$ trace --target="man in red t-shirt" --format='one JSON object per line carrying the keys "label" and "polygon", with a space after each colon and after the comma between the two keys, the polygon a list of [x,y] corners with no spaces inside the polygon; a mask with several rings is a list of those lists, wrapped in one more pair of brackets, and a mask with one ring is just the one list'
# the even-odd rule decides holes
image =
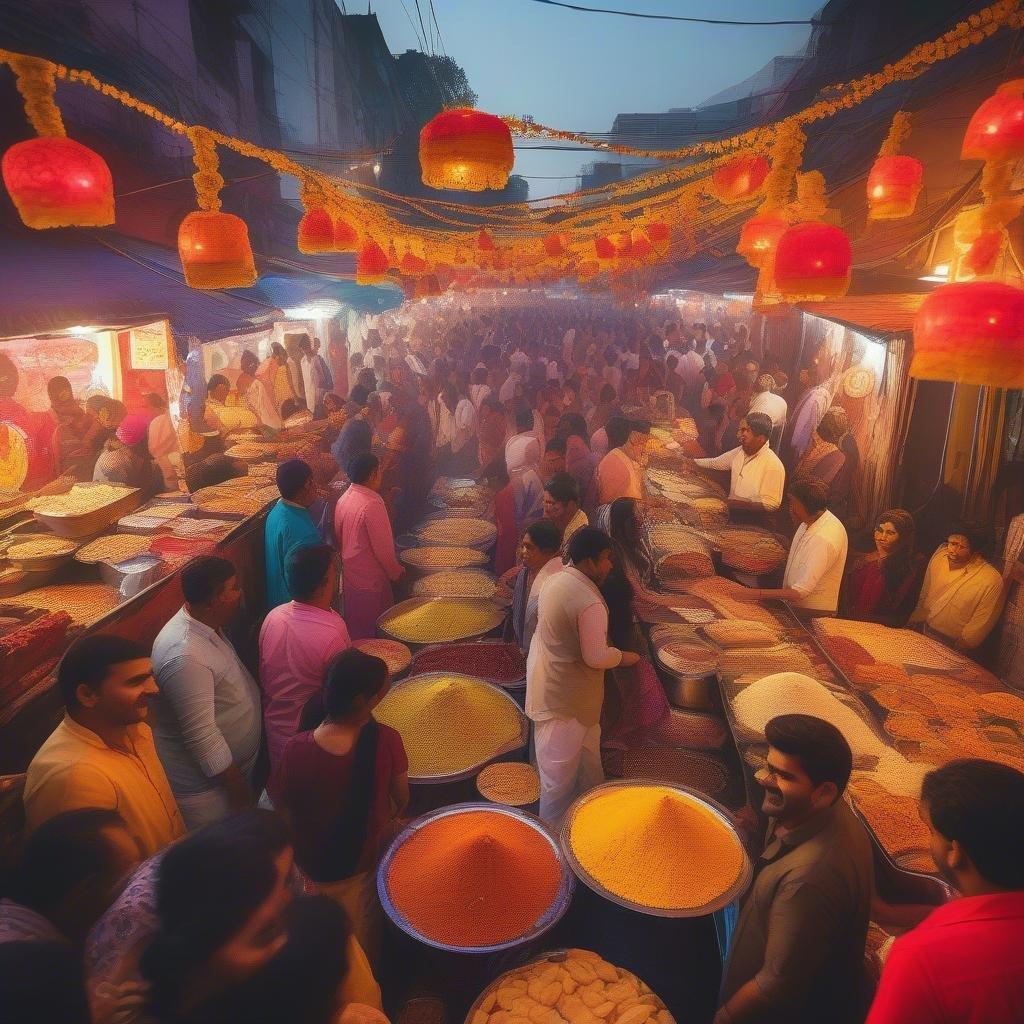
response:
{"label": "man in red t-shirt", "polygon": [[927,774],[922,787],[922,816],[931,830],[931,854],[940,872],[962,896],[932,912],[924,922],[893,944],[867,1024],[1013,1024],[1024,1021],[1024,773],[1007,766],[980,759],[955,760]]}

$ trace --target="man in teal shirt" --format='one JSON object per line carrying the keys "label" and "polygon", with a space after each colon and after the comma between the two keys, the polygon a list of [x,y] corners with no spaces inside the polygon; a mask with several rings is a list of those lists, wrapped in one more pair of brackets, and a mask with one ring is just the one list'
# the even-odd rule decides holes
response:
{"label": "man in teal shirt", "polygon": [[286,583],[285,567],[289,553],[296,547],[321,543],[321,537],[307,509],[317,499],[317,490],[310,466],[302,460],[294,459],[282,463],[277,467],[276,481],[281,497],[268,515],[265,527],[266,590],[268,611],[292,599]]}

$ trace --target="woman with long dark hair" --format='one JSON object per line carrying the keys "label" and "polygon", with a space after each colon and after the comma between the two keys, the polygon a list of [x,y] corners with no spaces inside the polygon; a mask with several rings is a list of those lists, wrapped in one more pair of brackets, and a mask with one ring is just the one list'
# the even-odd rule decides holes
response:
{"label": "woman with long dark hair", "polygon": [[926,559],[915,549],[915,524],[911,513],[901,509],[891,509],[883,512],[876,518],[873,533],[875,550],[858,558],[848,570],[843,593],[843,614],[849,618],[880,623],[890,626],[904,626],[914,609],[922,583]]}

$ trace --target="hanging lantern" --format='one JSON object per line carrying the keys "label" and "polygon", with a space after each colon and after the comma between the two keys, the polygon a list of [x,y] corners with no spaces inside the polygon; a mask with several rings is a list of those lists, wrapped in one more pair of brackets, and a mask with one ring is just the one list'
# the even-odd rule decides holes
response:
{"label": "hanging lantern", "polygon": [[721,202],[727,204],[735,203],[751,197],[759,191],[770,170],[769,161],[762,155],[743,155],[735,158],[719,167],[713,172],[711,180],[711,193]]}
{"label": "hanging lantern", "polygon": [[553,258],[560,258],[567,255],[567,247],[566,236],[561,233],[552,233],[545,236],[543,242],[544,249],[547,255]]}
{"label": "hanging lantern", "polygon": [[300,252],[307,254],[316,254],[334,251],[334,225],[329,212],[321,207],[316,207],[307,211],[300,220],[297,233],[297,246]]}
{"label": "hanging lantern", "polygon": [[914,354],[909,374],[920,379],[939,380],[1010,389],[1024,388],[1024,290],[999,282],[960,282],[939,287],[925,299],[915,318],[913,334]]}
{"label": "hanging lantern", "polygon": [[420,134],[419,154],[423,183],[432,188],[471,191],[505,188],[514,163],[514,155],[511,134],[506,124],[497,116],[468,108],[460,108],[442,112],[425,125]]}
{"label": "hanging lantern", "polygon": [[747,220],[742,226],[736,251],[753,267],[759,268],[772,256],[781,237],[787,231],[789,224],[781,215],[770,213],[756,215]]}
{"label": "hanging lantern", "polygon": [[1002,228],[982,232],[975,238],[957,264],[957,276],[962,278],[981,277],[992,274],[1003,251],[1006,234]]}
{"label": "hanging lantern", "polygon": [[875,220],[897,219],[909,216],[913,213],[922,185],[923,167],[921,161],[909,156],[895,155],[876,158],[867,179],[867,195],[870,219]]}
{"label": "hanging lantern", "polygon": [[632,232],[629,254],[631,258],[638,261],[642,261],[650,259],[654,254],[654,247],[645,232],[637,229]]}
{"label": "hanging lantern", "polygon": [[403,256],[400,262],[399,268],[403,274],[418,274],[423,272],[426,268],[426,260],[423,259],[411,252],[407,251]]}
{"label": "hanging lantern", "polygon": [[493,252],[496,248],[493,240],[489,233],[485,229],[481,229],[478,235],[477,242],[477,249],[482,252]]}
{"label": "hanging lantern", "polygon": [[367,238],[359,251],[356,267],[356,281],[360,284],[373,284],[378,283],[384,279],[389,268],[389,259],[387,254],[373,238]]}
{"label": "hanging lantern", "polygon": [[333,250],[340,252],[353,252],[359,249],[359,235],[355,227],[341,217],[336,217],[334,223]]}
{"label": "hanging lantern", "polygon": [[1024,157],[1024,79],[1016,79],[1001,85],[994,94],[980,105],[970,120],[963,141],[961,159],[991,161],[1018,160]]}
{"label": "hanging lantern", "polygon": [[787,302],[812,301],[843,296],[849,288],[852,264],[852,253],[848,236],[841,228],[819,222],[806,222],[790,227],[778,241],[774,261],[774,281]]}
{"label": "hanging lantern", "polygon": [[610,238],[602,236],[595,240],[594,245],[594,251],[599,260],[607,261],[615,259],[616,254],[616,249]]}
{"label": "hanging lantern", "polygon": [[103,158],[86,146],[66,137],[40,137],[16,143],[5,152],[2,159],[2,175],[4,183],[23,222],[30,228],[81,227],[105,226],[114,223],[114,204],[111,172]]}
{"label": "hanging lantern", "polygon": [[191,287],[199,289],[243,288],[253,286],[257,277],[246,224],[238,217],[224,212],[200,210],[191,213],[184,218],[178,230],[178,248],[186,283]]}

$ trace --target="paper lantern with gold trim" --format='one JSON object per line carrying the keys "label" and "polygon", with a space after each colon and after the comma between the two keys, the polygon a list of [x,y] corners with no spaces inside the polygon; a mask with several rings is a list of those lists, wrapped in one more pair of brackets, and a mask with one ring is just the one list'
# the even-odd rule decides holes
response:
{"label": "paper lantern with gold trim", "polygon": [[711,193],[721,202],[727,204],[735,203],[751,197],[756,194],[763,184],[770,170],[769,162],[763,155],[739,155],[713,171],[711,182]]}
{"label": "paper lantern with gold trim", "polygon": [[939,287],[926,298],[915,317],[913,334],[914,355],[909,374],[920,379],[939,380],[1011,389],[1024,388],[1024,290],[1004,283],[1003,282],[958,282]]}
{"label": "paper lantern with gold trim", "polygon": [[186,216],[178,229],[178,249],[187,285],[199,289],[214,289],[251,287],[256,281],[256,271],[246,224],[242,219],[229,213],[202,210],[193,212]]}
{"label": "paper lantern with gold trim", "polygon": [[788,221],[778,213],[755,214],[742,225],[736,251],[753,267],[758,268],[770,259],[775,250],[779,240],[789,227]]}
{"label": "paper lantern with gold trim", "polygon": [[300,252],[307,254],[316,254],[335,251],[334,236],[334,224],[331,216],[327,210],[319,207],[314,207],[306,212],[300,220],[297,231],[297,246]]}
{"label": "paper lantern with gold trim", "polygon": [[514,163],[514,154],[511,134],[506,124],[496,116],[469,108],[457,108],[440,113],[424,126],[420,134],[419,155],[423,183],[432,188],[471,191],[505,188]]}
{"label": "paper lantern with gold trim", "polygon": [[900,155],[878,157],[875,161],[867,178],[867,196],[870,220],[886,220],[907,217],[913,213],[923,182],[923,164],[916,158]]}
{"label": "paper lantern with gold trim", "polygon": [[359,250],[356,267],[356,279],[358,284],[371,284],[378,283],[386,277],[389,266],[389,259],[387,254],[373,238],[367,238]]}
{"label": "paper lantern with gold trim", "polygon": [[779,239],[774,256],[774,281],[787,302],[814,301],[843,296],[849,288],[852,266],[852,253],[849,238],[842,229],[822,222],[811,221],[792,226]]}
{"label": "paper lantern with gold trim", "polygon": [[4,183],[24,223],[31,228],[86,227],[111,225],[115,220],[112,177],[108,166],[102,157],[91,149],[69,138],[45,136],[14,143],[2,156],[2,175]]}
{"label": "paper lantern with gold trim", "polygon": [[359,234],[355,227],[342,217],[335,217],[334,222],[334,230],[333,247],[336,252],[353,252],[359,249]]}
{"label": "paper lantern with gold trim", "polygon": [[981,104],[971,118],[964,136],[961,159],[992,161],[1017,160],[1024,158],[1024,79],[1017,79],[1005,83],[998,88],[995,93]]}

